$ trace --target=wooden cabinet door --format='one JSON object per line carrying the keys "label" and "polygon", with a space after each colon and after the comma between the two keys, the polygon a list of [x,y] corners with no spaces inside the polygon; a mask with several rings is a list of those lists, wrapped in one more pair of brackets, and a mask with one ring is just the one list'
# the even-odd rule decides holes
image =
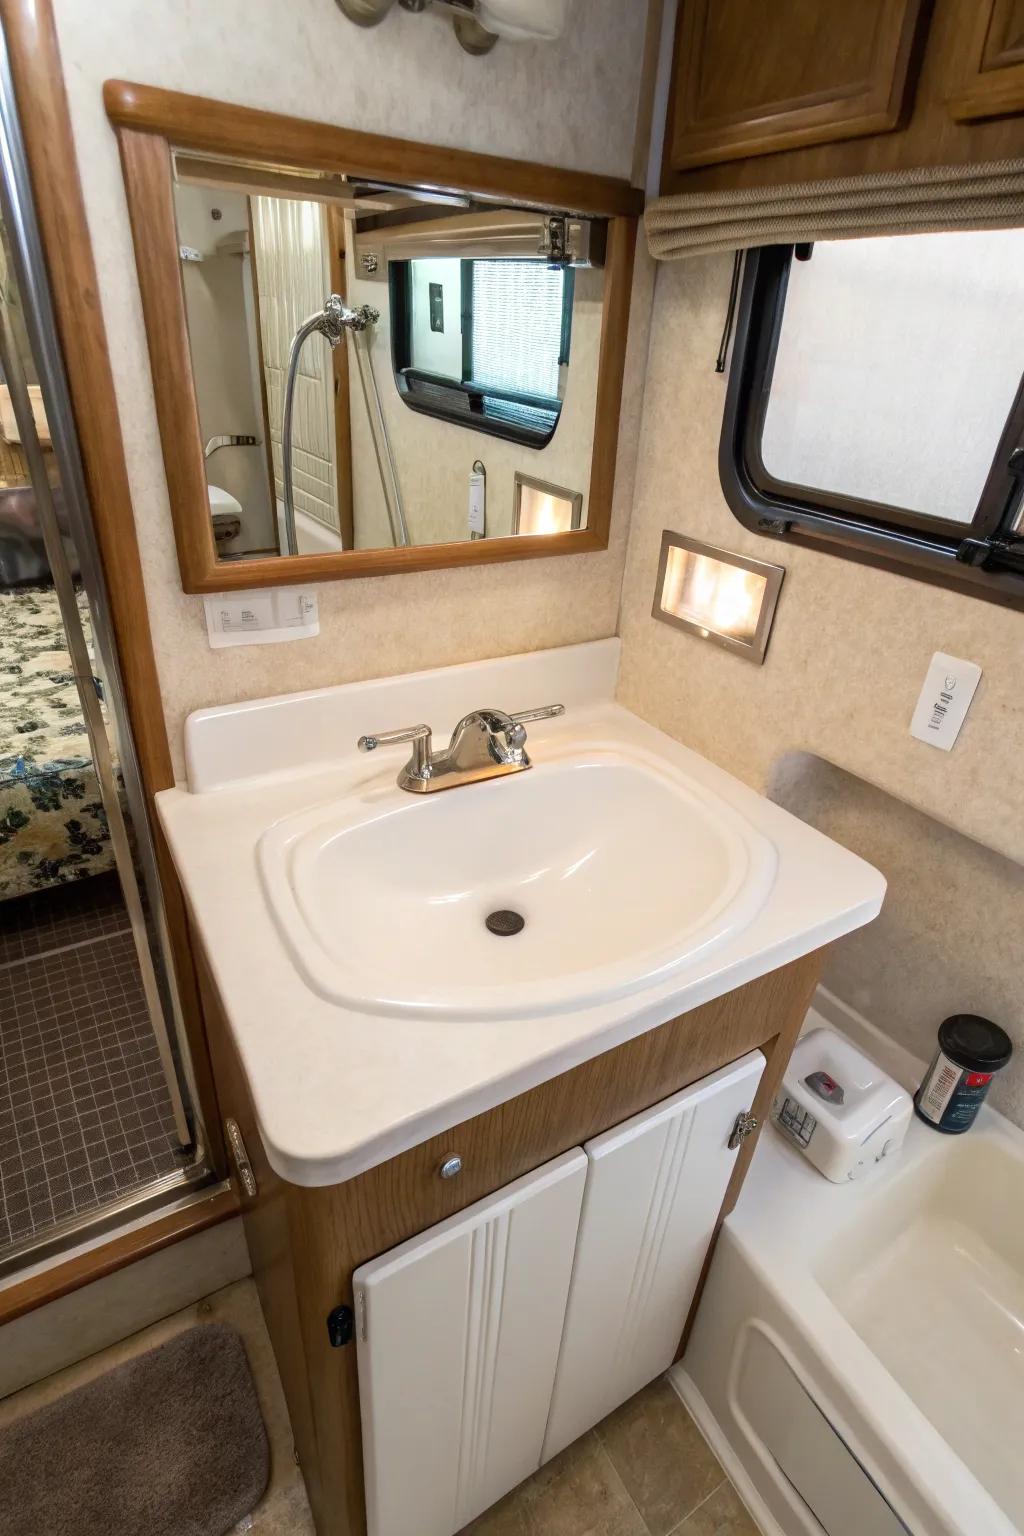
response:
{"label": "wooden cabinet door", "polygon": [[750,1109],[766,1060],[757,1050],[584,1145],[589,1165],[565,1325],[543,1453],[545,1462],[672,1364],[738,1152],[728,1145],[737,1115]]}
{"label": "wooden cabinet door", "polygon": [[962,45],[957,55],[964,61],[965,69],[949,105],[953,116],[961,122],[1024,112],[1024,0],[960,0]]}
{"label": "wooden cabinet door", "polygon": [[683,169],[893,130],[909,108],[911,58],[923,0],[715,0],[681,0],[668,137],[668,169]]}
{"label": "wooden cabinet door", "polygon": [[538,1468],[562,1332],[587,1165],[583,1151],[572,1151],[354,1271],[358,1369],[368,1536],[451,1536]]}

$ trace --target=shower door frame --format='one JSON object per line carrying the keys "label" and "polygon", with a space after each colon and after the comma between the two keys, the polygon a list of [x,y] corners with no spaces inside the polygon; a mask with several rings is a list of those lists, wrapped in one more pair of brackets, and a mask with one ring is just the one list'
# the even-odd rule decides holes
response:
{"label": "shower door frame", "polygon": [[[184,1040],[192,1070],[194,1107],[212,1177],[224,1178],[227,1167],[184,902],[153,809],[154,793],[173,784],[170,748],[163,714],[112,375],[50,0],[0,0],[0,14],[9,76],[4,83],[5,102],[20,132],[24,154],[20,199],[34,217],[52,326],[43,339],[56,344],[70,411],[70,429],[77,442],[82,481],[105,590],[111,642],[119,663],[126,719],[134,747],[167,935],[165,960],[176,987]],[[29,1285],[33,1307],[153,1248],[153,1232],[142,1228],[71,1262],[0,1292],[0,1319],[26,1309],[16,1294]],[[235,1195],[208,1186],[191,1199],[181,1199],[161,1224],[160,1246],[238,1210]],[[90,1230],[101,1230],[107,1222],[107,1208],[101,1208]],[[115,1202],[110,1215],[125,1220],[124,1202]],[[144,1190],[134,1216],[153,1203]],[[105,1250],[118,1249],[113,1266]]]}

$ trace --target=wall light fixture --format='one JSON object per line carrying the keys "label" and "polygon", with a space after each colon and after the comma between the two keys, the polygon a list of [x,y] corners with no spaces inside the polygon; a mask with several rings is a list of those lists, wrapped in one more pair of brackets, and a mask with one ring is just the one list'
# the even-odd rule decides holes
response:
{"label": "wall light fixture", "polygon": [[758,664],[763,662],[785,569],[778,565],[760,561],[664,530],[652,613],[654,618],[696,634]]}
{"label": "wall light fixture", "polygon": [[[421,13],[433,6],[450,15],[458,41],[468,53],[487,54],[501,36],[518,41],[556,40],[566,28],[570,0],[397,0],[400,7],[408,12]],[[395,0],[335,0],[344,14],[361,26],[375,26],[392,10]]]}

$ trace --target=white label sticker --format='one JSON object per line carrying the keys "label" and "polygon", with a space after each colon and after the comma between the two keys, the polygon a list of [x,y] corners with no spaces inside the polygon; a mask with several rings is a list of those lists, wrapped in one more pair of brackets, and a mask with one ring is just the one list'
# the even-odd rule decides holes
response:
{"label": "white label sticker", "polygon": [[915,738],[947,752],[953,747],[977,688],[982,669],[974,663],[938,652],[933,655],[911,722],[910,731]]}
{"label": "white label sticker", "polygon": [[469,478],[468,526],[471,537],[483,537],[485,533],[486,505],[486,477],[478,473],[472,473]]}
{"label": "white label sticker", "polygon": [[939,1124],[961,1077],[963,1070],[940,1051],[919,1094],[918,1107],[921,1114],[933,1123]]}
{"label": "white label sticker", "polygon": [[209,643],[213,649],[234,645],[272,643],[314,636],[319,633],[316,590],[288,587],[251,592],[221,594],[204,598]]}

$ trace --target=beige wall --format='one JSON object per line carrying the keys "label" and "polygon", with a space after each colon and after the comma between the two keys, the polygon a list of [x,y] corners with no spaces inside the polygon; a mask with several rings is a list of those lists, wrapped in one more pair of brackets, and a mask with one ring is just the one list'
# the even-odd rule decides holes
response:
{"label": "beige wall", "polygon": [[[1024,614],[971,597],[747,533],[728,511],[719,483],[716,459],[726,380],[714,372],[729,286],[731,260],[708,258],[658,266],[633,515],[619,624],[624,644],[620,701],[760,790],[768,787],[776,764],[790,752],[813,754],[863,780],[830,779],[831,806],[819,776],[807,775],[790,786],[784,803],[875,862],[892,881],[884,920],[868,935],[843,941],[832,978],[841,995],[920,1052],[928,1049],[925,1024],[949,996],[950,1008],[991,1005],[1010,1032],[1021,1039],[1020,863],[1024,862],[1024,713],[1021,708]],[[662,529],[669,528],[785,565],[786,573],[766,661],[761,668],[650,617]],[[961,736],[949,755],[911,738],[907,728],[928,661],[937,648],[978,662],[985,672]],[[1013,912],[994,919],[995,937],[986,942],[985,906],[996,889]],[[900,979],[900,990],[887,1000],[881,976]],[[911,1018],[896,1019],[915,992],[920,998]],[[872,801],[862,785],[875,785],[887,794]],[[900,801],[924,814],[904,814]],[[986,848],[1002,855],[997,868]]]}
{"label": "beige wall", "polygon": [[1024,911],[1024,866],[952,830],[818,757],[798,753],[779,760],[768,787],[772,799],[885,872],[889,888],[880,918],[831,947],[821,979],[830,991],[921,1059],[931,1058],[940,1021],[954,1012],[979,1013],[1001,1023],[1014,1041],[1015,1055],[990,1090],[993,1104],[1024,1127],[1024,1009],[1021,1002],[1021,915]]}
{"label": "beige wall", "polygon": [[[607,635],[615,631],[645,349],[650,269],[641,261],[636,285],[623,437],[609,551],[573,558],[319,585],[321,635],[292,645],[209,650],[200,600],[180,593],[130,235],[115,142],[102,110],[102,81],[117,76],[373,131],[627,177],[631,170],[647,7],[635,0],[590,0],[576,7],[571,33],[558,44],[500,45],[484,60],[462,53],[443,18],[394,12],[377,29],[357,29],[327,0],[224,0],[187,10],[168,4],[148,7],[142,24],[137,0],[106,0],[101,7],[56,0],[55,10],[121,416],[164,703],[176,762],[181,768],[181,726],[187,712],[202,705]],[[564,100],[571,81],[571,110],[547,111],[540,104]]]}

